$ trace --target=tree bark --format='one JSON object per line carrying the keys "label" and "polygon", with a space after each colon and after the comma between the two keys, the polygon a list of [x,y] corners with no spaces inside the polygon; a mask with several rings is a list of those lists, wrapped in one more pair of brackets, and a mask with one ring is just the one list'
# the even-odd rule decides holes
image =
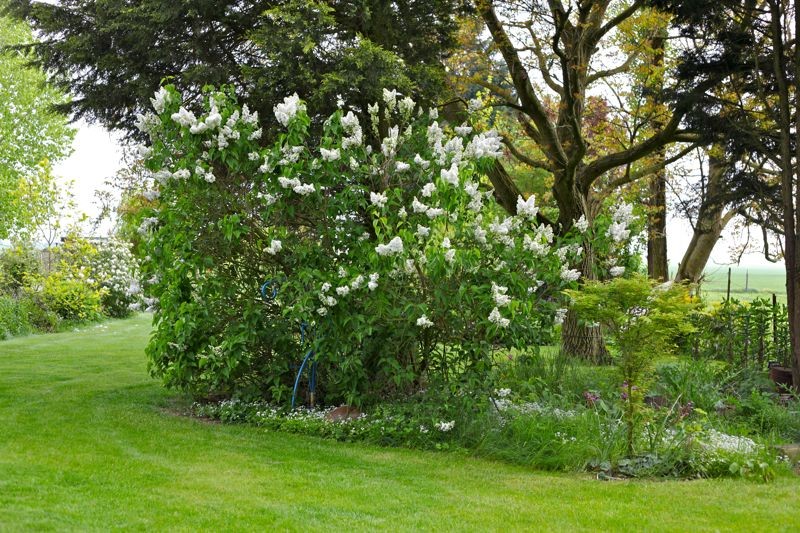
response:
{"label": "tree bark", "polygon": [[[561,348],[563,353],[590,361],[596,364],[604,364],[610,362],[610,358],[600,326],[590,326],[579,323],[579,318],[574,311],[569,310],[562,325]],[[584,260],[581,266],[583,280],[592,280],[596,278],[593,271],[594,261],[594,251],[590,249],[584,252]]]}
{"label": "tree bark", "polygon": [[[648,214],[647,227],[648,231],[647,252],[648,277],[660,281],[665,281],[669,278],[667,248],[666,221],[667,210],[666,197],[666,185],[667,173],[666,168],[662,168],[650,177],[649,184]],[[664,86],[661,70],[663,63],[664,55],[665,29],[651,39],[651,46],[653,51],[651,71],[655,78],[649,99],[650,107],[655,108],[660,105],[657,95],[661,94]],[[666,162],[666,147],[662,147],[655,152],[656,159],[661,163]],[[664,126],[663,121],[658,113],[655,113],[654,128],[660,131]]]}
{"label": "tree bark", "polygon": [[[609,354],[603,338],[601,328],[597,326],[589,326],[580,323],[579,318],[571,309],[565,318],[562,328],[562,351],[567,354],[600,364],[609,362]],[[590,223],[596,216],[597,205],[589,197],[573,189],[574,200],[569,204],[578,208],[578,212],[571,212],[559,219],[561,224],[571,224],[572,219],[576,219],[583,215]],[[579,266],[582,275],[581,282],[597,279],[595,272],[596,255],[593,248],[587,244],[584,249],[582,262]],[[564,215],[566,210],[559,212]]]}
{"label": "tree bark", "polygon": [[[800,73],[800,45],[797,41],[800,29],[800,0],[795,0],[793,17],[794,21],[794,44],[793,57],[794,99],[795,107],[791,114],[794,118],[793,139],[795,160],[793,165],[787,163],[791,170],[786,177],[782,182],[782,189],[789,189],[783,193],[784,202],[790,209],[784,216],[785,239],[787,243],[785,247],[786,257],[792,260],[786,259],[788,317],[790,325],[790,344],[793,352],[792,369],[794,390],[800,393],[800,235],[798,231],[800,227],[800,182],[797,166],[800,162],[800,146],[799,142],[800,126],[800,88],[798,84]],[[787,245],[791,239],[791,248]]]}
{"label": "tree bark", "polygon": [[[648,277],[660,281],[666,281],[669,276],[668,268],[666,222],[667,209],[666,200],[666,169],[662,169],[651,176],[649,186],[650,198],[649,196],[647,255]],[[665,149],[660,149],[656,156],[662,159],[666,158]]]}

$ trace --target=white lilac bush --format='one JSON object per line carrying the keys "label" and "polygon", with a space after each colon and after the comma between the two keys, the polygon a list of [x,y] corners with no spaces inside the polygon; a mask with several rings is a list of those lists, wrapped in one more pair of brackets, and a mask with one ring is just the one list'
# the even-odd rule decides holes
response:
{"label": "white lilac bush", "polygon": [[96,253],[91,260],[91,269],[93,274],[103,291],[102,301],[105,314],[116,318],[128,316],[131,312],[143,310],[139,267],[138,262],[132,252],[130,243],[118,239],[112,238],[96,244]]}
{"label": "white lilac bush", "polygon": [[[535,199],[519,197],[515,216],[497,206],[483,172],[501,152],[500,138],[493,132],[474,133],[468,123],[452,128],[438,121],[436,110],[422,111],[411,99],[386,89],[383,101],[364,110],[341,108],[324,122],[321,135],[310,135],[311,119],[296,94],[274,108],[276,118],[286,129],[264,144],[258,118],[226,91],[208,91],[201,109],[191,109],[173,87],[160,88],[153,99],[154,112],[140,117],[140,128],[150,135],[151,145],[141,151],[155,178],[148,198],[158,198],[158,208],[147,216],[141,230],[148,238],[148,258],[144,266],[147,289],[156,303],[155,331],[148,349],[153,373],[170,385],[185,388],[199,395],[248,396],[285,402],[302,357],[312,349],[319,373],[319,392],[326,402],[357,403],[418,390],[432,383],[480,383],[487,375],[498,349],[529,350],[550,340],[553,324],[564,314],[560,291],[576,284],[586,222],[580,220],[571,236],[558,238],[551,227],[538,223]],[[617,227],[612,237],[626,238],[625,228]]]}

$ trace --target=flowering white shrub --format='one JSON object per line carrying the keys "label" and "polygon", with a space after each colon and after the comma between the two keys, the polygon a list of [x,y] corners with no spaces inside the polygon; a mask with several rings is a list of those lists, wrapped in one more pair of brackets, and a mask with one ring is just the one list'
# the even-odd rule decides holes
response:
{"label": "flowering white shrub", "polygon": [[138,262],[132,252],[130,243],[115,239],[110,239],[96,244],[97,253],[92,259],[92,268],[93,274],[100,286],[104,291],[102,302],[106,314],[113,317],[123,317],[128,315],[133,311],[142,310],[142,295]]}
{"label": "flowering white shrub", "polygon": [[[384,92],[384,102],[360,111],[343,107],[325,122],[323,134],[317,141],[308,135],[310,119],[296,94],[275,107],[276,118],[286,129],[271,146],[260,147],[257,119],[225,93],[209,93],[203,113],[186,111],[181,95],[170,87],[155,97],[162,112],[138,120],[152,138],[148,166],[153,171],[160,205],[143,231],[150,235],[147,271],[162,276],[149,290],[159,302],[156,330],[149,348],[153,371],[171,384],[202,392],[247,390],[281,399],[294,380],[292,367],[311,346],[329,398],[358,403],[366,396],[413,389],[426,376],[453,380],[470,373],[484,374],[492,365],[494,349],[503,346],[523,350],[548,341],[562,289],[573,285],[579,275],[574,269],[583,247],[558,240],[550,227],[537,224],[535,198],[519,199],[519,215],[509,216],[494,202],[482,170],[502,151],[499,137],[492,132],[474,135],[467,125],[450,134],[448,126],[392,90]],[[271,286],[262,302],[255,297],[264,282]],[[303,341],[296,335],[304,323]]]}

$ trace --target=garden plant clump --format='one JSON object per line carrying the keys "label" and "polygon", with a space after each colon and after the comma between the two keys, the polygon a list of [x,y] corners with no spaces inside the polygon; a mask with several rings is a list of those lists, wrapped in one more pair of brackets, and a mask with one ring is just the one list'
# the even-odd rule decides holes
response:
{"label": "garden plant clump", "polygon": [[31,246],[18,243],[0,253],[0,339],[36,332],[49,332],[100,319],[104,317],[123,318],[140,309],[143,301],[139,279],[138,262],[133,256],[127,243],[113,239],[94,243],[71,234],[60,244],[43,251],[34,250]]}
{"label": "garden plant clump", "polygon": [[564,317],[562,289],[574,286],[581,273],[576,269],[586,245],[594,239],[610,240],[624,258],[631,216],[601,215],[592,227],[583,219],[567,237],[557,238],[552,227],[538,222],[535,198],[518,197],[516,215],[508,215],[495,203],[483,173],[501,153],[500,138],[492,132],[477,133],[466,123],[452,128],[438,121],[436,110],[421,110],[411,99],[386,89],[383,101],[363,110],[342,107],[324,122],[320,139],[309,135],[310,119],[301,100],[294,95],[275,107],[276,118],[286,129],[271,146],[262,146],[257,117],[226,92],[207,91],[202,112],[190,111],[175,88],[160,89],[152,100],[156,113],[140,117],[140,125],[151,136],[151,147],[142,150],[155,177],[150,196],[159,200],[141,228],[149,237],[145,277],[153,276],[147,290],[157,301],[155,332],[148,350],[153,374],[199,397],[229,397],[287,403],[302,356],[312,349],[319,374],[317,396],[330,406],[343,402],[360,405],[411,394],[430,386],[483,388],[500,349],[524,352],[552,341],[553,326]]}

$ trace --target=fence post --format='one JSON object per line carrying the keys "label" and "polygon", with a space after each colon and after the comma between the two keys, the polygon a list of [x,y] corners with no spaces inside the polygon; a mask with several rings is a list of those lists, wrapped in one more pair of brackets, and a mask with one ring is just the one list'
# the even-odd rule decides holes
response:
{"label": "fence post", "polygon": [[761,370],[764,368],[765,349],[765,342],[766,330],[767,326],[764,321],[762,316],[761,318],[760,316],[758,324],[758,338],[759,342],[758,349],[758,362],[757,360],[758,369]]}
{"label": "fence post", "polygon": [[773,341],[773,345],[774,357],[776,361],[781,360],[782,356],[779,356],[779,351],[780,349],[778,340],[777,307],[777,300],[776,293],[772,293],[772,319]]}
{"label": "fence post", "polygon": [[730,301],[731,285],[731,267],[728,268],[727,279],[727,283],[726,300]]}
{"label": "fence post", "polygon": [[743,367],[748,367],[749,351],[749,347],[750,319],[750,314],[748,309],[745,315],[744,335],[743,356]]}

